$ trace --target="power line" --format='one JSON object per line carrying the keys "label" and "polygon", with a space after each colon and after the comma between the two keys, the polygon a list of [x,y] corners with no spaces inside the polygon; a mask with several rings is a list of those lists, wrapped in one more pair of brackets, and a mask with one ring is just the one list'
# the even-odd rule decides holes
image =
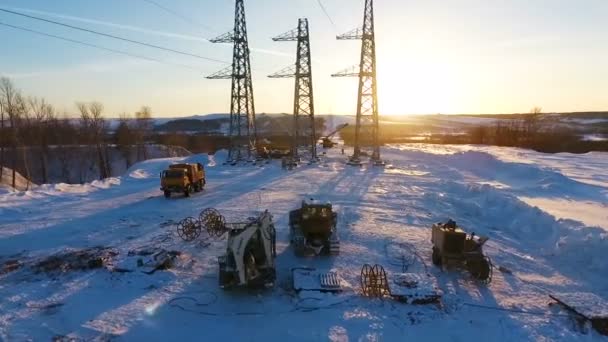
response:
{"label": "power line", "polygon": [[326,9],[321,0],[317,0],[318,3],[323,12],[334,28],[335,29],[337,29],[335,22],[333,20]]}
{"label": "power line", "polygon": [[119,54],[125,55],[131,57],[168,65],[181,67],[186,68],[193,70],[199,71],[199,69],[191,66],[166,62],[161,60],[143,56],[132,54],[124,51],[112,49],[89,43],[59,36],[42,32],[19,26],[4,23],[0,21],[0,25],[36,34],[69,42],[82,45],[99,49],[114,53]]}
{"label": "power line", "polygon": [[135,44],[153,48],[166,51],[197,58],[213,62],[227,64],[231,63],[220,60],[199,55],[195,54],[172,49],[156,45],[125,38],[88,29],[55,21],[34,16],[1,8],[0,7],[0,11],[24,17],[57,25],[85,32],[94,34],[119,40],[124,41]]}
{"label": "power line", "polygon": [[206,29],[206,30],[214,32],[214,30],[208,26],[196,21],[191,18],[169,8],[155,1],[151,0],[141,0],[152,5],[160,9],[181,19],[186,21],[191,24],[196,26],[200,26]]}

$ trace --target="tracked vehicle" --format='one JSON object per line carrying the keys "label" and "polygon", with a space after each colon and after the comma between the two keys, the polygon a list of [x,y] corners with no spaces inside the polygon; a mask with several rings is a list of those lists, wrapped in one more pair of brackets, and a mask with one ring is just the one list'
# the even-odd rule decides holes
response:
{"label": "tracked vehicle", "polygon": [[462,228],[457,225],[455,221],[450,220],[446,223],[439,223],[432,226],[432,240],[433,245],[432,256],[432,261],[434,265],[446,268],[452,265],[460,265],[465,267],[471,274],[475,278],[483,282],[490,282],[492,277],[492,264],[490,259],[483,252],[483,245],[488,241],[488,237],[478,237],[473,233],[469,235]]}
{"label": "tracked vehicle", "polygon": [[296,254],[300,256],[323,255],[335,255],[339,254],[340,248],[340,244],[337,232],[337,214],[333,210],[332,205],[328,203],[318,204],[311,200],[310,202],[302,201],[301,208],[291,211],[289,216],[290,234],[290,240]]}

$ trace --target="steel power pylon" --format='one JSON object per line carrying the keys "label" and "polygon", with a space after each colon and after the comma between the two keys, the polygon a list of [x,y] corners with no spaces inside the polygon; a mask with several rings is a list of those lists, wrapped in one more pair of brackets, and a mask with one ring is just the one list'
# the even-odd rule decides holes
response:
{"label": "steel power pylon", "polygon": [[[311,58],[309,27],[308,18],[299,19],[297,28],[274,38],[273,41],[297,41],[297,52],[296,65],[288,67],[267,77],[274,78],[295,78],[295,87],[293,117],[292,142],[291,149],[293,163],[299,160],[298,148],[304,146],[309,149],[310,157],[310,161],[314,162],[318,160],[316,145],[317,141],[315,127],[315,116]],[[304,125],[301,124],[300,117],[305,119]]]}
{"label": "steel power pylon", "polygon": [[232,87],[229,136],[230,140],[230,148],[227,162],[234,163],[245,160],[253,161],[257,154],[257,142],[256,119],[251,72],[250,53],[247,33],[244,0],[236,0],[234,30],[211,40],[212,43],[233,43],[233,60],[231,66],[207,77],[209,79],[232,79]]}
{"label": "steel power pylon", "polygon": [[358,104],[356,121],[354,151],[353,155],[350,159],[350,164],[357,165],[361,165],[362,147],[372,147],[371,160],[377,165],[382,165],[382,161],[380,156],[379,133],[379,120],[377,91],[375,34],[374,21],[373,0],[365,0],[365,6],[364,19],[362,28],[356,29],[337,37],[338,40],[362,40],[361,56],[359,66],[347,69],[332,75],[332,77],[359,77],[358,98]]}

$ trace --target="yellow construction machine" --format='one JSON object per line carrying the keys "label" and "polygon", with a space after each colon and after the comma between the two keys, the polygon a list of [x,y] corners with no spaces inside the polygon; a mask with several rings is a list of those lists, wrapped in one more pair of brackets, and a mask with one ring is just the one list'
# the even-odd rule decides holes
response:
{"label": "yellow construction machine", "polygon": [[166,198],[170,198],[172,193],[182,193],[188,198],[192,193],[202,191],[206,183],[205,171],[203,165],[199,163],[193,163],[191,164],[176,164],[170,165],[168,169],[163,171],[160,176],[161,180],[161,191],[163,191]]}

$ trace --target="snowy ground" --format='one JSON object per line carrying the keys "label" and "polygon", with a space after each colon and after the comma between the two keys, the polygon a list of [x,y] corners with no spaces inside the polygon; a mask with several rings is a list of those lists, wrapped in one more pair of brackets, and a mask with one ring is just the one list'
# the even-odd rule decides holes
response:
{"label": "snowy ground", "polygon": [[[207,164],[208,188],[189,199],[164,199],[158,188],[158,174],[168,163],[182,159],[151,160],[134,166],[125,176],[82,186],[47,185],[28,192],[0,192],[0,265],[11,259],[36,260],[68,248],[111,247],[115,253],[112,264],[136,270],[130,273],[111,272],[105,269],[49,275],[30,271],[27,266],[10,272],[0,272],[0,341],[48,340],[61,335],[87,340],[172,340],[313,341],[440,340],[462,341],[480,337],[489,341],[590,341],[606,339],[587,327],[578,326],[566,312],[550,303],[549,292],[589,292],[608,299],[607,260],[608,153],[546,155],[524,150],[469,146],[407,145],[383,149],[383,156],[393,165],[390,169],[348,167],[335,149],[317,166],[304,166],[290,172],[282,171],[279,161],[263,167],[226,167],[202,155],[186,158]],[[225,246],[225,240],[200,239],[193,243],[184,243],[175,236],[172,223],[209,207],[217,208],[231,220],[240,220],[259,210],[269,209],[274,215],[278,236],[278,283],[273,290],[259,293],[222,292],[218,289],[216,258]],[[450,218],[478,234],[491,237],[485,249],[496,265],[513,273],[496,271],[489,287],[472,281],[465,272],[442,272],[431,265],[430,225]],[[417,251],[425,262],[410,265],[411,272],[429,273],[443,291],[442,305],[412,306],[388,300],[370,300],[359,296],[359,273],[363,263],[382,264],[390,272],[400,272],[406,245]],[[341,254],[335,258],[297,259],[288,245],[287,213],[308,197],[331,201],[339,212],[339,229],[342,242]],[[290,268],[305,266],[337,270],[351,286],[343,294],[301,298],[289,291]],[[129,251],[160,247],[184,252],[175,268],[148,275],[139,271]]]}
{"label": "snowy ground", "polygon": [[[0,194],[9,192],[13,190],[12,187],[13,183],[12,178],[12,170],[8,168],[4,167],[2,170],[0,180]],[[31,188],[35,187],[35,184],[33,184],[20,174],[17,171],[15,174],[15,187],[17,190],[24,191]]]}

